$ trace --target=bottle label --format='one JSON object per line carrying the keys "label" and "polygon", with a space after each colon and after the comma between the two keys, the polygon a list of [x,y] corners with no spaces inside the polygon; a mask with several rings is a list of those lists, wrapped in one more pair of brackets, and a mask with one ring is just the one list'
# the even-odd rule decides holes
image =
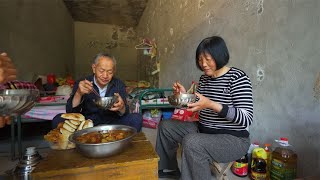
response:
{"label": "bottle label", "polygon": [[295,179],[296,173],[296,169],[294,168],[288,169],[286,163],[285,163],[281,161],[276,159],[272,159],[271,163],[270,178],[276,180],[293,179]]}
{"label": "bottle label", "polygon": [[251,178],[255,180],[266,180],[267,174],[265,173],[261,173],[253,171],[251,173]]}
{"label": "bottle label", "polygon": [[232,172],[235,174],[239,176],[246,176],[248,173],[248,163],[244,163],[234,162],[232,166]]}

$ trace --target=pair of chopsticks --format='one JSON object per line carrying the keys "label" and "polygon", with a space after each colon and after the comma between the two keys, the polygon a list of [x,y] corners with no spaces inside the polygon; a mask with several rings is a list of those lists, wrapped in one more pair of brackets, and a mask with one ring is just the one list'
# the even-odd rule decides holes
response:
{"label": "pair of chopsticks", "polygon": [[[101,97],[99,93],[93,88],[95,87],[92,87],[92,91],[96,96]],[[93,83],[92,80],[91,83]],[[87,80],[86,78],[85,80]]]}
{"label": "pair of chopsticks", "polygon": [[192,85],[191,86],[187,91],[187,93],[194,94],[196,93],[197,87],[196,82],[195,84],[192,80]]}
{"label": "pair of chopsticks", "polygon": [[[192,85],[191,86],[187,91],[187,93],[191,94],[195,94],[197,89],[197,86],[195,82],[193,81],[192,80]],[[180,82],[176,81],[176,85],[177,84]],[[178,92],[181,94],[181,91]]]}
{"label": "pair of chopsticks", "polygon": [[100,97],[100,94],[93,88],[92,87],[92,91],[96,96]]}

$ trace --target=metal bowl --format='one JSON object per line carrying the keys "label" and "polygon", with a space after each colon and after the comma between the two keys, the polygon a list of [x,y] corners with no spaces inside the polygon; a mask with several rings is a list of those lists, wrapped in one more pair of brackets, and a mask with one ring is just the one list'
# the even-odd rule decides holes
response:
{"label": "metal bowl", "polygon": [[0,90],[0,115],[12,115],[23,114],[29,111],[34,106],[40,95],[39,90],[33,89],[7,89],[3,90]]}
{"label": "metal bowl", "polygon": [[102,97],[96,100],[95,99],[95,104],[100,108],[106,110],[111,108],[118,100],[117,96],[112,96],[108,97]]}
{"label": "metal bowl", "polygon": [[[111,156],[119,153],[123,151],[130,143],[132,139],[138,131],[134,128],[129,126],[123,125],[100,125],[102,126],[98,126],[81,130],[76,132],[69,136],[69,141],[73,142],[80,153],[87,157],[94,158],[99,158]],[[103,131],[101,132],[108,131],[109,130],[123,130],[128,131],[132,133],[131,135],[123,139],[117,141],[105,143],[91,144],[85,143],[81,143],[76,140],[78,136],[92,132],[96,132]]]}
{"label": "metal bowl", "polygon": [[189,103],[191,103],[195,102],[196,98],[196,95],[195,94],[181,93],[179,94],[175,94],[168,97],[168,100],[171,105],[177,108],[180,108],[187,107],[188,102]]}

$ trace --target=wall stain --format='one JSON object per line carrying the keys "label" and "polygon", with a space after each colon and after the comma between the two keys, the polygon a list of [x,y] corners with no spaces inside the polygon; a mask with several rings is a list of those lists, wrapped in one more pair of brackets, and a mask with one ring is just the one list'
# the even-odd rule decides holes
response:
{"label": "wall stain", "polygon": [[261,15],[262,14],[264,9],[263,4],[263,0],[260,0],[257,6],[258,10],[257,11],[258,15]]}
{"label": "wall stain", "polygon": [[213,20],[213,17],[210,17],[208,21],[208,22],[210,25]]}
{"label": "wall stain", "polygon": [[87,45],[89,48],[102,49],[107,48],[105,49],[110,49],[114,48],[118,46],[118,43],[115,41],[110,40],[112,41],[110,41],[102,42],[98,40],[91,40],[93,41],[89,41]]}
{"label": "wall stain", "polygon": [[173,54],[175,50],[175,45],[173,43],[172,46],[170,53]]}
{"label": "wall stain", "polygon": [[173,28],[170,28],[170,35],[173,36]]}
{"label": "wall stain", "polygon": [[256,74],[257,82],[262,82],[263,81],[265,76],[264,69],[261,65],[258,64],[257,67],[257,73]]}
{"label": "wall stain", "polygon": [[129,29],[128,27],[126,34],[126,38],[129,40],[135,40],[136,38],[136,33],[134,29],[132,28],[134,27],[130,27]]}
{"label": "wall stain", "polygon": [[205,0],[199,0],[198,5],[198,9],[202,8],[204,5],[205,4]]}
{"label": "wall stain", "polygon": [[211,14],[210,10],[209,12],[206,13],[206,17],[209,18]]}
{"label": "wall stain", "polygon": [[264,10],[263,3],[264,5],[264,0],[248,0],[244,3],[244,7],[245,11],[249,11],[247,12],[251,14],[249,15],[262,15],[262,14]]}
{"label": "wall stain", "polygon": [[245,4],[245,10],[248,11],[249,11],[250,4],[251,3],[247,1]]}
{"label": "wall stain", "polygon": [[206,13],[206,18],[208,19],[208,23],[210,26],[211,22],[213,22],[214,15],[209,11]]}
{"label": "wall stain", "polygon": [[320,72],[319,72],[316,79],[313,90],[314,90],[314,95],[315,93],[314,97],[318,100],[320,100]]}
{"label": "wall stain", "polygon": [[[119,25],[118,30],[123,33],[124,31],[125,33],[128,28],[124,26],[120,26]],[[118,27],[114,27],[113,30],[116,30],[117,28]]]}
{"label": "wall stain", "polygon": [[114,48],[118,46],[118,43],[115,41],[110,41],[105,43],[105,47],[106,49],[110,49]]}
{"label": "wall stain", "polygon": [[119,37],[117,29],[113,29],[112,36],[111,38],[114,40],[118,40],[119,38]]}

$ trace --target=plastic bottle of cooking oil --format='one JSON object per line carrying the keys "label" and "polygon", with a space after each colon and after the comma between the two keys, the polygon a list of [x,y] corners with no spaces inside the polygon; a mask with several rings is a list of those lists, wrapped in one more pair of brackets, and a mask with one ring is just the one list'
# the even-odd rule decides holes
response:
{"label": "plastic bottle of cooking oil", "polygon": [[273,180],[291,180],[296,178],[297,166],[297,159],[298,159],[297,155],[293,150],[289,143],[287,138],[280,138],[280,140],[275,141],[279,143],[279,147],[276,147],[274,151],[272,152],[272,156],[270,172],[270,179]]}

